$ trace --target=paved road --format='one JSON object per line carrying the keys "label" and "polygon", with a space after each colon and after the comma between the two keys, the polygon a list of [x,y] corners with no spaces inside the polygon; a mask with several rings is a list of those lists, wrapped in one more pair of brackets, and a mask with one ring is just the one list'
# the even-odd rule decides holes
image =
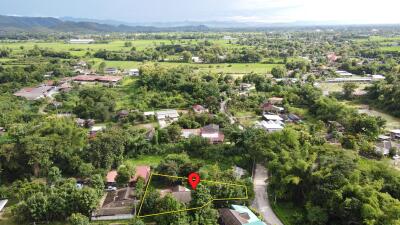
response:
{"label": "paved road", "polygon": [[278,218],[273,211],[270,204],[267,193],[267,186],[266,181],[268,177],[268,175],[267,171],[265,167],[257,163],[256,167],[253,180],[254,183],[255,199],[252,205],[252,207],[256,208],[259,212],[263,214],[264,219],[267,224],[272,225],[283,225],[283,224]]}

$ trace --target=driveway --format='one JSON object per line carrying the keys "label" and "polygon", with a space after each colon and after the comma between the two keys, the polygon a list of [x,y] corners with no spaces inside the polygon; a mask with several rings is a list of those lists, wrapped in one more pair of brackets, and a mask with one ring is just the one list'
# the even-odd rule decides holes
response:
{"label": "driveway", "polygon": [[[227,102],[231,99],[227,99],[220,103],[220,112],[226,114],[230,121],[230,124],[235,124],[236,120],[236,118],[229,113],[228,114],[227,106]],[[242,125],[238,124],[238,126],[240,130],[244,130],[244,127]]]}
{"label": "driveway", "polygon": [[266,180],[268,179],[268,175],[267,171],[265,167],[257,163],[256,167],[253,180],[254,184],[255,198],[252,207],[256,208],[263,216],[266,223],[270,225],[283,225],[283,224],[278,218],[273,211],[270,204],[267,193],[267,185]]}

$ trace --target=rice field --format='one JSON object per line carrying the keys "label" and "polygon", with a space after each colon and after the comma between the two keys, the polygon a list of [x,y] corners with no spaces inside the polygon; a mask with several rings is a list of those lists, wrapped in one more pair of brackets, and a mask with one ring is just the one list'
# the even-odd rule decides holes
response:
{"label": "rice field", "polygon": [[[1,47],[10,48],[16,56],[26,50],[32,49],[36,46],[43,48],[51,49],[57,51],[69,51],[73,56],[80,57],[89,62],[93,62],[92,63],[96,69],[101,62],[105,62],[107,67],[115,67],[121,69],[137,68],[147,63],[146,62],[126,61],[110,61],[94,58],[85,58],[85,54],[89,52],[93,54],[96,50],[106,49],[110,51],[129,51],[133,46],[138,50],[142,50],[148,48],[152,48],[161,44],[181,44],[188,45],[203,41],[205,40],[194,40],[190,39],[176,40],[164,40],[131,40],[132,47],[125,47],[125,40],[118,40],[107,43],[93,44],[71,44],[60,41],[51,42],[41,41],[30,41],[8,42],[0,42]],[[174,55],[175,56],[168,56],[167,60],[170,60],[171,62],[159,62],[158,64],[168,67],[174,67],[182,65],[187,65],[192,66],[200,71],[210,71],[219,73],[222,72],[239,76],[251,72],[268,74],[277,64],[253,63],[234,63],[230,64],[226,63],[216,64],[200,64],[190,63],[172,62],[172,61],[176,61],[178,56]],[[208,40],[211,42],[224,47],[235,48],[240,48],[244,46],[233,44],[229,44],[229,41],[220,39],[221,40]],[[0,62],[6,62],[12,59],[2,58]],[[274,62],[280,63],[280,59],[274,59]]]}
{"label": "rice field", "polygon": [[380,50],[383,51],[393,52],[395,51],[399,52],[400,50],[400,46],[389,46],[387,47],[381,47]]}
{"label": "rice field", "polygon": [[[0,42],[1,47],[11,48],[16,53],[23,51],[21,50],[33,49],[35,45],[41,48],[46,48],[55,50],[60,51],[70,51],[72,55],[79,56],[84,56],[87,51],[96,51],[102,49],[106,49],[112,51],[125,51],[130,50],[133,46],[138,50],[143,50],[150,47],[154,47],[163,44],[179,44],[188,45],[197,43],[203,40],[182,39],[184,40],[171,40],[162,39],[158,40],[120,40],[112,41],[108,43],[80,44],[71,44],[66,42],[60,41],[49,42],[43,41],[28,41],[6,42]],[[242,46],[233,44],[229,44],[227,40],[211,40],[209,41],[222,46],[229,47],[242,47]],[[132,43],[132,46],[128,47],[124,45],[127,41]]]}

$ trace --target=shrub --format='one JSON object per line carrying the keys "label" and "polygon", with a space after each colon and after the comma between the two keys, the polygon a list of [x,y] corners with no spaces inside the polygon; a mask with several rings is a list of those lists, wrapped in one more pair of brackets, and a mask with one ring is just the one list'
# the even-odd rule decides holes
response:
{"label": "shrub", "polygon": [[72,225],[89,225],[90,223],[89,224],[89,219],[85,216],[79,213],[75,213],[73,214],[68,218],[68,222]]}

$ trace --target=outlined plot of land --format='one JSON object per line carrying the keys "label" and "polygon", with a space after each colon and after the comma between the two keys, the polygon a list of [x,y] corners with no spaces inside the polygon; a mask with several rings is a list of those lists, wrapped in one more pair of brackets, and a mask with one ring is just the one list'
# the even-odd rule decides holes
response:
{"label": "outlined plot of land", "polygon": [[149,194],[149,188],[159,181],[157,180],[168,179],[173,179],[176,181],[181,181],[183,184],[188,182],[188,177],[183,177],[166,175],[162,174],[152,173],[146,187],[137,215],[138,218],[140,218],[170,214],[183,212],[188,211],[198,210],[206,207],[216,201],[244,200],[248,200],[248,193],[246,185],[231,183],[223,182],[207,180],[201,180],[201,185],[215,189],[220,188],[227,190],[227,193],[231,193],[233,189],[238,190],[240,194],[236,196],[231,196],[230,194],[226,194],[225,198],[224,193],[218,194],[213,195],[211,200],[202,205],[194,206],[189,204],[191,200],[191,194],[196,191],[189,189],[182,185],[176,186],[170,189],[157,190],[161,196],[165,196],[166,193],[170,194],[179,201],[188,207],[178,210],[170,211],[146,212],[143,205],[147,198]]}

